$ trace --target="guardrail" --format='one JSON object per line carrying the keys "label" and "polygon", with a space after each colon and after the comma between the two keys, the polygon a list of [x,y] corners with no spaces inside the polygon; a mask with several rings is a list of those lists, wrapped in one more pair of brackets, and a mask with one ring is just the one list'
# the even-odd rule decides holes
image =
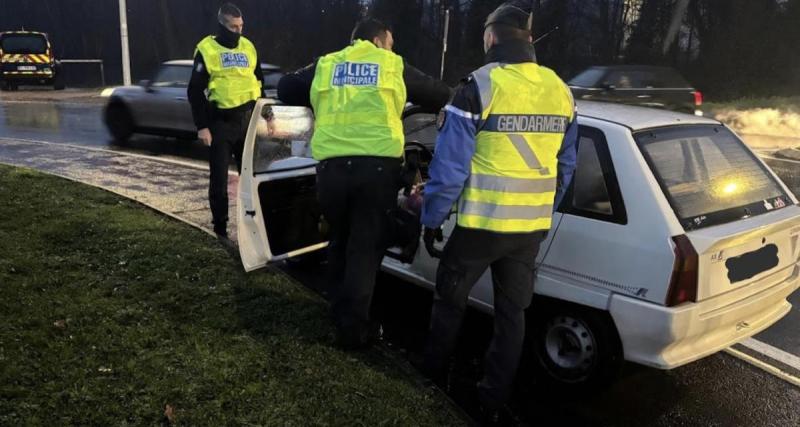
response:
{"label": "guardrail", "polygon": [[104,61],[99,59],[62,59],[58,61],[63,64],[67,64],[72,63],[76,64],[87,63],[95,63],[99,64],[102,88],[106,86],[105,82],[104,65]]}

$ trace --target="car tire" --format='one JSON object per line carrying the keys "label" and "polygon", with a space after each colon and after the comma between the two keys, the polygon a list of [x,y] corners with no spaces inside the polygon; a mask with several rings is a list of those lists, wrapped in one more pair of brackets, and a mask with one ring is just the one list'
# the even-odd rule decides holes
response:
{"label": "car tire", "polygon": [[126,143],[135,131],[135,124],[128,108],[120,101],[109,103],[105,110],[104,119],[106,126],[116,142]]}
{"label": "car tire", "polygon": [[558,390],[570,392],[577,391],[591,391],[608,385],[618,376],[624,363],[623,349],[615,326],[609,314],[598,310],[551,299],[544,299],[534,302],[529,312],[529,331],[527,335],[526,359],[534,368],[526,370],[532,374],[534,379]]}
{"label": "car tire", "polygon": [[63,73],[59,72],[57,72],[53,78],[52,85],[53,83],[53,89],[58,91],[59,90],[64,90],[65,88],[65,83]]}

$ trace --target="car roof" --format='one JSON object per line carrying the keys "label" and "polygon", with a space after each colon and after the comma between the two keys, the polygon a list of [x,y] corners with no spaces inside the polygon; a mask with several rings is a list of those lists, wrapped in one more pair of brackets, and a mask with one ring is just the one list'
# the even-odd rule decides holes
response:
{"label": "car roof", "polygon": [[[179,60],[172,60],[166,61],[161,65],[184,66],[189,67],[193,66],[193,59],[181,59]],[[270,71],[274,70],[276,71],[280,70],[280,67],[274,64],[262,63],[261,66],[262,70],[270,70]]]}
{"label": "car roof", "polygon": [[652,71],[661,70],[667,70],[676,71],[674,68],[666,66],[642,65],[628,64],[626,65],[598,65],[589,67],[589,68],[609,70],[654,70]]}
{"label": "car roof", "polygon": [[34,35],[47,36],[46,33],[33,31],[17,30],[14,30],[10,31],[6,31],[0,32],[0,36],[7,35]]}
{"label": "car roof", "polygon": [[704,117],[660,109],[640,107],[621,104],[589,101],[577,101],[578,116],[601,120],[622,125],[629,128],[633,131],[667,126],[693,124],[720,125],[719,121]]}
{"label": "car roof", "polygon": [[185,59],[183,60],[172,60],[166,61],[161,65],[170,65],[185,66],[189,66],[189,67],[193,65],[193,60],[189,59]]}

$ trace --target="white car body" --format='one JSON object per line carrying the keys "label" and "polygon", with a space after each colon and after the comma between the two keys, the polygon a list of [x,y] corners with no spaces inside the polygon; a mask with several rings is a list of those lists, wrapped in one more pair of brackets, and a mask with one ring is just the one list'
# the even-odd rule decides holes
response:
{"label": "white car body", "polygon": [[[553,227],[539,253],[535,292],[540,298],[565,304],[572,309],[585,309],[610,319],[626,360],[661,369],[675,368],[711,354],[764,330],[791,310],[787,297],[799,288],[800,212],[796,199],[784,184],[745,147],[783,194],[780,208],[773,206],[767,212],[689,231],[685,229],[633,136],[636,131],[677,126],[724,127],[717,121],[692,115],[611,104],[587,103],[579,105],[582,138],[593,138],[597,159],[606,158],[605,169],[592,171],[589,160],[579,160],[578,174],[600,173],[617,219],[605,220],[567,212],[554,212]],[[309,111],[298,107],[272,107],[276,118],[269,131],[259,113],[266,104],[260,101],[250,124],[238,192],[238,237],[242,262],[248,271],[291,257],[324,248],[327,242],[306,236],[307,244],[272,247],[270,237],[283,240],[288,227],[309,227],[314,221],[299,218],[313,203],[315,160],[300,156],[274,161],[265,160],[259,141],[292,141],[294,154],[303,154],[303,142],[309,140],[313,125]],[[693,301],[667,306],[677,251],[675,236],[684,236],[697,253],[696,295]],[[421,248],[410,265],[387,256],[382,265],[384,271],[433,290],[438,261]],[[777,248],[779,264],[733,284],[725,272],[727,261],[768,246]],[[275,217],[277,201],[265,202],[269,186],[295,179],[305,180],[293,191],[280,193],[299,197],[301,209]],[[575,321],[572,331],[554,323],[544,331],[542,351],[553,351],[553,339],[562,332],[577,334],[572,344],[583,345],[599,337],[587,326]],[[488,271],[473,288],[469,303],[481,311],[492,312],[492,281]],[[553,362],[565,369],[595,360],[591,352]],[[455,223],[454,213],[443,228],[447,237]],[[609,175],[616,180],[617,190],[610,189]],[[601,148],[598,135],[603,137],[607,151]],[[269,224],[278,218],[289,223]]]}

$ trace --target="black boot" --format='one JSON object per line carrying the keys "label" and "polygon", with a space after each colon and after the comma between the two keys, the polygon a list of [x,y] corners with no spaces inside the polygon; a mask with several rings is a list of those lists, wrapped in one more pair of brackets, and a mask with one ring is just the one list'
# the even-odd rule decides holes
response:
{"label": "black boot", "polygon": [[227,229],[227,224],[225,223],[215,223],[213,227],[213,230],[216,235],[220,238],[226,239],[228,238]]}

